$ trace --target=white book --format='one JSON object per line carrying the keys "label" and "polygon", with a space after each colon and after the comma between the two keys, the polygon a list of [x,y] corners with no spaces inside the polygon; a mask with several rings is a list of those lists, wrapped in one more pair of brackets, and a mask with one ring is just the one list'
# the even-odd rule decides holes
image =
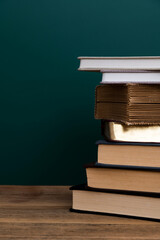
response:
{"label": "white book", "polygon": [[153,84],[160,84],[160,71],[156,70],[158,71],[136,70],[137,71],[131,70],[130,71],[124,70],[116,70],[112,71],[108,70],[102,70],[102,79],[101,83],[104,84],[116,84],[131,83],[148,84],[152,83]]}
{"label": "white book", "polygon": [[[121,123],[115,122],[113,122],[103,121],[103,134],[107,141],[111,141],[130,142],[139,142],[160,143],[160,125],[135,125],[129,126]],[[150,158],[150,165],[148,166],[151,166],[152,162],[153,158],[154,160],[153,154],[150,154],[152,160]],[[160,166],[160,159],[159,157],[158,162],[159,168]],[[145,161],[149,160],[148,159],[147,155]],[[137,159],[134,160],[135,162],[138,161],[138,156]],[[143,162],[143,167],[146,163]],[[146,151],[143,155],[144,157],[145,155]],[[108,156],[109,155],[106,155],[106,159]],[[115,164],[113,161],[112,164]],[[146,149],[149,150],[149,148]],[[120,160],[118,159],[117,159],[118,161]],[[155,150],[154,153],[156,152]],[[159,155],[160,157],[160,154],[158,154]],[[142,163],[142,158],[141,161]]]}
{"label": "white book", "polygon": [[78,57],[78,58],[80,61],[80,65],[78,70],[85,71],[100,71],[103,69],[128,69],[132,69],[151,70],[160,70],[160,56],[150,56],[146,57]]}

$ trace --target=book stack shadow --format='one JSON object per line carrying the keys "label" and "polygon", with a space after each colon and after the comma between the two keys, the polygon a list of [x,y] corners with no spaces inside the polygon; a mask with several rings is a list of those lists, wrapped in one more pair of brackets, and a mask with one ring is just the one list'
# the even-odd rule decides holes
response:
{"label": "book stack shadow", "polygon": [[79,70],[90,71],[100,71],[102,74],[102,80],[100,85],[96,86],[95,95],[95,119],[101,120],[101,127],[102,139],[96,142],[97,146],[97,162],[85,166],[87,179],[87,183],[71,187],[73,198],[72,207],[71,211],[86,213],[114,215],[127,217],[140,218],[158,221],[160,220],[160,57],[121,57],[115,58],[103,57],[80,57],[80,66]]}

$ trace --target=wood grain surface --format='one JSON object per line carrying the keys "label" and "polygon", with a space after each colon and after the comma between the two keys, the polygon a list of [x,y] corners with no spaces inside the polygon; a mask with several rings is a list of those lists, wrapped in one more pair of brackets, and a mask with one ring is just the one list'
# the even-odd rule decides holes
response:
{"label": "wood grain surface", "polygon": [[83,239],[88,240],[94,239],[95,240],[125,239],[129,240],[156,239],[160,239],[160,223],[149,221],[130,219],[118,217],[114,217],[102,215],[84,214],[70,212],[69,209],[71,206],[71,191],[69,191],[69,186],[0,186],[0,239],[7,240],[17,239],[22,240],[33,240],[62,239],[79,240]]}

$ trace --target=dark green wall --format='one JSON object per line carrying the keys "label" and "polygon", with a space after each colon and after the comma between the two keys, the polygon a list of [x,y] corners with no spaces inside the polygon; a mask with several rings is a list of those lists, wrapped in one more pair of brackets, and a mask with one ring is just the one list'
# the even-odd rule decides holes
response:
{"label": "dark green wall", "polygon": [[108,56],[151,55],[160,55],[160,0],[82,0],[78,1],[74,0],[0,0],[0,111],[0,184],[75,184],[84,182],[85,176],[82,166],[86,163],[96,161],[96,147],[94,143],[100,136],[100,122],[94,119],[94,89],[101,79],[101,75],[97,73],[77,72],[78,63],[77,56]]}

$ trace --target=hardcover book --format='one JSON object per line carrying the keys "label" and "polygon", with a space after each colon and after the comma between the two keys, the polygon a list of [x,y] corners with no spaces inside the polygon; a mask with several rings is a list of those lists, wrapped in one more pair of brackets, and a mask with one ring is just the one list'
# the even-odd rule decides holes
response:
{"label": "hardcover book", "polygon": [[139,167],[128,166],[105,164],[90,164],[86,166],[87,182],[88,187],[103,189],[108,189],[123,190],[127,191],[146,192],[160,193],[160,168],[155,168],[139,166]]}
{"label": "hardcover book", "polygon": [[142,143],[122,142],[109,142],[102,140],[96,142],[96,143],[98,147],[98,157],[97,162],[100,164],[109,164],[127,166],[141,166],[155,168],[160,168],[160,143]]}
{"label": "hardcover book", "polygon": [[80,61],[80,65],[78,70],[85,71],[100,71],[105,69],[110,70],[121,69],[140,70],[138,69],[145,70],[160,70],[160,57],[158,56],[138,57],[139,56],[135,57],[78,57],[78,58]]}
{"label": "hardcover book", "polygon": [[112,215],[118,215],[126,217],[133,217],[160,221],[160,194],[132,192],[112,190],[105,190],[90,188],[84,185],[78,185],[80,186],[75,186],[71,188],[73,195],[72,211],[90,213],[100,213]]}
{"label": "hardcover book", "polygon": [[145,84],[160,84],[160,71],[138,70],[102,70],[102,79],[101,84],[122,84],[126,83],[126,84],[130,83]]}

